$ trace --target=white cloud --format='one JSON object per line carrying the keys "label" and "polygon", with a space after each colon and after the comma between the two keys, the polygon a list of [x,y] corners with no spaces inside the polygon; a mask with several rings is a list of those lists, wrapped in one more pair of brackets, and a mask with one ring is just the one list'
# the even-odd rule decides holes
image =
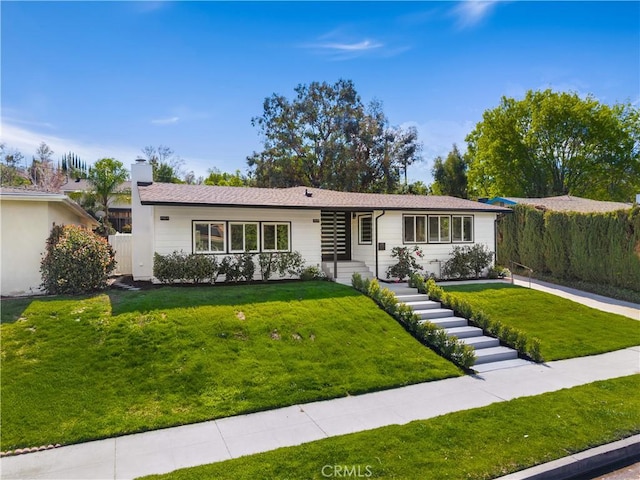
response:
{"label": "white cloud", "polygon": [[177,115],[172,117],[153,119],[152,118],[151,123],[155,125],[166,125],[178,123],[180,119]]}
{"label": "white cloud", "polygon": [[23,153],[27,162],[31,159],[41,142],[45,142],[54,152],[54,159],[60,158],[64,154],[71,151],[87,162],[92,163],[101,158],[109,157],[119,159],[127,168],[140,154],[139,149],[118,145],[101,145],[93,143],[85,143],[39,131],[28,129],[10,122],[3,118],[0,132],[0,141],[10,148],[16,149]]}
{"label": "white cloud", "polygon": [[453,10],[453,13],[458,19],[457,23],[458,27],[462,29],[474,26],[480,22],[491,13],[498,2],[494,0],[464,0],[457,5]]}
{"label": "white cloud", "polygon": [[346,52],[364,52],[381,48],[385,45],[382,43],[366,39],[356,43],[331,43],[317,44],[315,48],[323,49],[331,51]]}

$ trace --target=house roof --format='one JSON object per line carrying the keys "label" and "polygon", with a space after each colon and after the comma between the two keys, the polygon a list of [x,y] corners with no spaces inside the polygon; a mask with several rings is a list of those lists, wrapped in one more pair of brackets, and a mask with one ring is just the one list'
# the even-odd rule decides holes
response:
{"label": "house roof", "polygon": [[601,201],[566,195],[558,196],[542,198],[499,197],[489,200],[492,203],[499,201],[509,204],[524,204],[533,206],[536,208],[554,211],[563,212],[594,213],[602,213],[628,209],[632,207],[632,204],[619,202]]}
{"label": "house roof", "polygon": [[510,209],[449,196],[382,194],[343,192],[307,187],[295,187],[278,189],[264,188],[151,183],[152,184],[137,184],[142,205],[234,206],[247,207],[272,207],[314,209],[337,209],[350,211],[377,210],[449,210],[460,211],[509,212]]}
{"label": "house roof", "polygon": [[6,200],[32,202],[32,201],[60,203],[65,207],[70,210],[93,226],[99,226],[98,222],[74,201],[64,194],[41,191],[30,189],[20,188],[0,187],[0,200]]}

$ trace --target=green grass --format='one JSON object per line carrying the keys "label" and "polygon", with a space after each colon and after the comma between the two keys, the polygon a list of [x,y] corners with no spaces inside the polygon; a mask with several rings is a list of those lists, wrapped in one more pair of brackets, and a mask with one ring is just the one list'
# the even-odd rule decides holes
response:
{"label": "green grass", "polygon": [[2,397],[2,450],[53,443],[63,444],[193,422],[461,375],[461,371],[414,340],[402,327],[366,297],[347,287],[327,282],[308,282],[228,287],[166,288],[137,292],[114,291],[89,297],[49,298],[1,302],[6,322],[1,325]]}
{"label": "green grass", "polygon": [[526,397],[471,410],[453,413],[423,421],[415,421],[403,426],[392,426],[318,441],[218,463],[185,469],[164,475],[144,477],[150,479],[177,480],[214,479],[258,479],[323,478],[323,467],[337,465],[360,468],[362,474],[371,472],[370,478],[417,479],[430,480],[489,479],[636,434],[640,431],[640,375],[634,375],[531,397]]}
{"label": "green grass", "polygon": [[620,315],[600,311],[557,296],[534,290],[511,285],[499,284],[469,284],[443,287],[446,291],[455,293],[481,309],[491,317],[540,339],[543,358],[547,361],[598,354],[640,344],[640,322]]}

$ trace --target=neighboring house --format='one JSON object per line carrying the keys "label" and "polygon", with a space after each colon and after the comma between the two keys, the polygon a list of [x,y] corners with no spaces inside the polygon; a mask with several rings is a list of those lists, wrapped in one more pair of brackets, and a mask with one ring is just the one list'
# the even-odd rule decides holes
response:
{"label": "neighboring house", "polygon": [[[108,221],[116,231],[122,233],[131,231],[131,202],[115,199],[109,206],[109,216]],[[90,183],[85,179],[69,179],[68,182],[61,186],[61,191],[67,195],[76,193],[79,194],[91,191],[92,187]],[[131,187],[131,182],[126,180],[120,187],[119,191],[130,191]]]}
{"label": "neighboring house", "polygon": [[628,209],[632,207],[632,204],[617,202],[601,201],[566,195],[558,196],[542,198],[497,197],[486,200],[486,204],[508,207],[518,204],[523,204],[530,205],[537,209],[561,212],[594,213],[602,213]]}
{"label": "neighboring house", "polygon": [[132,166],[133,260],[133,275],[135,280],[150,280],[153,276],[153,256],[155,252],[165,255],[177,251],[203,254],[226,255],[245,252],[300,252],[308,265],[321,265],[323,270],[333,277],[333,265],[337,263],[337,277],[342,281],[349,281],[355,265],[360,265],[368,275],[386,279],[386,269],[397,262],[391,256],[392,247],[419,245],[425,254],[421,262],[426,271],[439,275],[440,264],[449,258],[454,246],[483,244],[495,252],[495,222],[498,214],[510,212],[509,209],[451,197],[353,193],[301,187],[278,189],[153,183],[151,165],[141,161]]}
{"label": "neighboring house", "polygon": [[98,226],[98,222],[87,213],[76,203],[64,194],[43,192],[14,188],[0,188],[1,246],[0,264],[1,276],[0,290],[2,296],[13,296],[40,293],[40,262],[45,251],[46,241],[54,225],[73,224],[90,228]]}

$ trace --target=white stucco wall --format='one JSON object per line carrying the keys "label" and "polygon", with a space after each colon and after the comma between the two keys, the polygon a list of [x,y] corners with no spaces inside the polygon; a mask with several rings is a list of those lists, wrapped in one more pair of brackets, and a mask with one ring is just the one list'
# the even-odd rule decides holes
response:
{"label": "white stucco wall", "polygon": [[40,286],[41,281],[40,264],[51,229],[54,225],[75,225],[88,226],[89,222],[72,211],[61,202],[18,200],[8,200],[3,198],[0,202],[1,232],[0,248],[1,294],[5,296],[17,296],[41,293]]}

